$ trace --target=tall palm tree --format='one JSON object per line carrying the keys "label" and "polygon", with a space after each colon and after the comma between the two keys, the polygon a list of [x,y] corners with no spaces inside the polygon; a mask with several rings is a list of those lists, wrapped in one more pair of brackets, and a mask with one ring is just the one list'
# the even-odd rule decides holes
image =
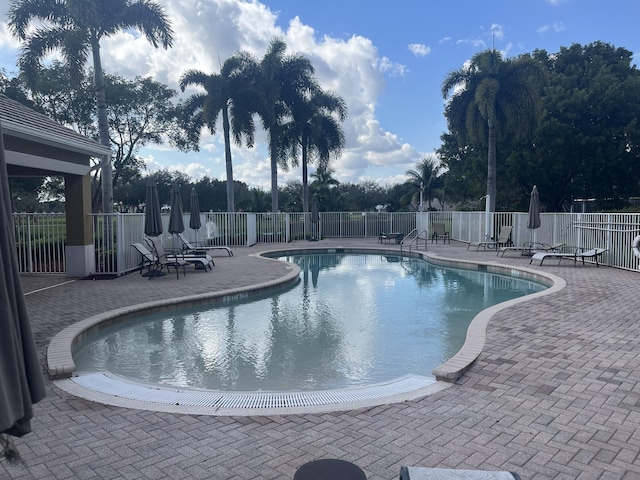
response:
{"label": "tall palm tree", "polygon": [[443,81],[441,91],[443,98],[447,99],[453,90],[453,94],[445,112],[451,132],[467,143],[478,143],[488,148],[487,192],[489,204],[489,211],[494,212],[496,199],[496,148],[497,138],[507,132],[516,136],[524,136],[533,126],[538,82],[544,75],[541,65],[528,56],[522,56],[515,59],[503,59],[500,53],[494,49],[480,52],[473,56],[468,66],[450,72]]}
{"label": "tall palm tree", "polygon": [[291,121],[284,125],[281,139],[284,143],[282,147],[296,166],[301,153],[302,165],[303,205],[303,213],[309,213],[308,165],[316,161],[319,167],[326,170],[332,154],[338,156],[344,147],[345,143],[344,133],[339,123],[346,118],[347,110],[346,104],[340,96],[317,89],[299,99],[291,105]]}
{"label": "tall palm tree", "polygon": [[432,207],[432,200],[437,197],[438,190],[442,188],[442,182],[439,176],[441,168],[438,162],[431,158],[425,157],[417,164],[416,169],[407,170],[406,174],[410,179],[406,182],[413,187],[408,195],[411,202],[420,203],[415,201],[422,191],[424,197],[427,201],[429,211]]}
{"label": "tall palm tree", "polygon": [[225,150],[225,157],[227,184],[227,211],[231,213],[235,212],[235,207],[231,145],[231,133],[236,144],[241,145],[243,136],[248,146],[253,147],[255,128],[252,114],[255,101],[254,89],[251,84],[255,77],[255,63],[249,54],[241,52],[224,61],[220,74],[213,74],[209,75],[197,70],[190,70],[184,73],[179,83],[183,92],[188,85],[198,85],[204,88],[206,93],[193,94],[185,103],[186,114],[190,122],[190,134],[198,140],[203,125],[207,127],[212,134],[216,134],[216,123],[221,113]]}
{"label": "tall palm tree", "polygon": [[[100,142],[105,146],[110,146],[105,85],[100,53],[100,42],[102,38],[113,36],[119,32],[134,29],[142,33],[154,47],[171,47],[173,40],[173,32],[163,8],[152,0],[12,0],[8,15],[10,29],[15,36],[24,42],[19,59],[19,66],[33,87],[37,86],[37,75],[43,58],[53,51],[60,51],[72,79],[79,82],[90,53],[93,61],[95,96],[97,108]],[[111,158],[104,158],[101,164],[102,170],[103,212],[113,213],[113,187]],[[33,22],[37,22],[37,28],[31,28]]]}
{"label": "tall palm tree", "polygon": [[272,212],[276,213],[278,209],[277,169],[279,163],[286,167],[286,156],[284,151],[281,147],[282,124],[287,116],[291,116],[290,107],[294,103],[317,87],[314,77],[314,69],[310,61],[300,54],[285,55],[286,45],[282,39],[276,38],[271,41],[265,54],[259,63],[259,71],[257,85],[259,89],[259,103],[256,110],[260,117],[263,128],[267,131],[269,139],[269,151],[271,163],[271,184]]}

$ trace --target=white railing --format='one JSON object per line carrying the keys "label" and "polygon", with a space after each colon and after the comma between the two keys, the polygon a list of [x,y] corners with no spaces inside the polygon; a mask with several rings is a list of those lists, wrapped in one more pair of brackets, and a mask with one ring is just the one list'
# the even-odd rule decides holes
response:
{"label": "white railing", "polygon": [[65,257],[66,235],[66,215],[58,213],[17,213],[13,215],[18,262],[22,273],[66,273]]}
{"label": "white railing", "polygon": [[[312,223],[308,214],[296,213],[225,213],[203,212],[201,216],[202,227],[198,230],[189,229],[189,215],[184,215],[185,235],[190,241],[210,245],[247,246],[257,243],[283,243],[295,240],[332,237],[343,238],[377,238],[382,233],[408,233],[412,231],[427,231],[430,238],[434,223],[443,223],[453,239],[462,242],[474,242],[496,236],[502,226],[511,225],[513,245],[522,245],[526,242],[563,243],[565,251],[572,252],[577,248],[604,248],[608,250],[603,260],[606,265],[632,270],[639,270],[639,260],[633,253],[631,247],[634,238],[640,234],[640,214],[588,213],[541,213],[541,226],[533,231],[527,229],[527,213],[511,212],[493,214],[487,223],[485,212],[426,212],[420,213],[322,212],[318,223]],[[22,273],[65,273],[65,214],[14,214],[18,258]],[[137,267],[140,255],[129,245],[144,240],[144,214],[117,214],[91,214],[96,256],[96,274],[121,275]],[[179,240],[167,232],[169,215],[164,213],[162,241],[168,248],[180,248]]]}

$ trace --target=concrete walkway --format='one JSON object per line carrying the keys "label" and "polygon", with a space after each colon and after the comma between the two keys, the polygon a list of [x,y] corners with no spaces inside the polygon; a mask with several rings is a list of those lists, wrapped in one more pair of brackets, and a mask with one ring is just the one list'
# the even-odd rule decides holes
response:
{"label": "concrete walkway", "polygon": [[[14,467],[0,461],[0,479],[291,479],[297,467],[313,459],[335,457],[359,464],[369,479],[397,479],[401,465],[515,471],[524,479],[640,479],[640,326],[637,321],[640,314],[640,274],[604,267],[551,261],[538,268],[565,278],[568,286],[560,292],[500,311],[489,323],[486,346],[478,361],[454,386],[420,400],[337,413],[250,417],[223,417],[178,415],[105,406],[71,396],[47,380],[48,397],[34,407],[33,433],[15,441],[27,465]],[[250,248],[234,248],[234,258],[216,252],[214,272],[188,272],[186,277],[167,276],[149,281],[135,273],[113,280],[85,280],[68,283],[65,277],[25,276],[23,282],[35,337],[45,367],[47,345],[53,336],[68,325],[104,311],[148,301],[240,287],[276,279],[287,273],[286,267],[248,255],[275,246],[263,245]],[[499,259],[493,251],[476,252],[454,242],[450,245],[428,245],[429,252],[445,257],[501,263],[529,267],[529,260],[513,253]],[[377,246],[375,240],[329,240],[293,243],[294,247]]]}

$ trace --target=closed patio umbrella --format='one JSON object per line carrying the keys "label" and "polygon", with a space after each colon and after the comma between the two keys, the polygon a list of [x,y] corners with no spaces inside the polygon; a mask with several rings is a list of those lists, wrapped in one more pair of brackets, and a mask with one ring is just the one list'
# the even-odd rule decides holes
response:
{"label": "closed patio umbrella", "polygon": [[197,192],[193,186],[190,195],[190,216],[189,227],[196,231],[196,243],[197,241],[197,233],[201,226],[200,209],[199,204],[199,200]]}
{"label": "closed patio umbrella", "polygon": [[[540,227],[541,223],[539,197],[537,186],[534,185],[532,191],[530,195],[530,202],[529,207],[527,228],[534,231]],[[535,241],[535,232],[534,237],[531,241]]]}
{"label": "closed patio umbrella", "polygon": [[533,230],[538,229],[541,225],[540,208],[539,199],[539,195],[538,191],[537,186],[534,185],[532,191],[530,195],[530,201],[528,215],[528,221],[527,228]]}
{"label": "closed patio umbrella", "polygon": [[[31,432],[30,420],[33,416],[32,405],[43,399],[46,393],[42,371],[32,333],[23,293],[16,253],[15,233],[11,207],[11,201],[5,157],[1,124],[0,127],[0,188],[2,205],[0,211],[0,305],[0,385],[0,433],[19,437]],[[2,451],[6,448],[9,458],[20,458],[12,446],[7,446],[8,439],[2,438]]]}
{"label": "closed patio umbrella", "polygon": [[173,235],[178,234],[183,232],[185,228],[183,219],[182,202],[179,188],[177,184],[173,184],[170,194],[170,216],[168,228],[168,232]]}
{"label": "closed patio umbrella", "polygon": [[153,178],[149,178],[146,189],[145,223],[144,230],[145,235],[152,237],[158,236],[162,234],[163,230],[159,199],[158,197],[157,184]]}

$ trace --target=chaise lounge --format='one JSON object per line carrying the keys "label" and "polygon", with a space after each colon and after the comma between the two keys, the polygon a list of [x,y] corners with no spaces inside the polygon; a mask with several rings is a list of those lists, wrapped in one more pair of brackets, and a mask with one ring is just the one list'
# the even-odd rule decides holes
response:
{"label": "chaise lounge", "polygon": [[147,274],[143,275],[150,279],[158,276],[165,275],[162,271],[165,267],[168,273],[169,267],[174,267],[176,270],[176,277],[179,278],[179,268],[183,267],[183,275],[187,276],[185,266],[190,264],[188,262],[175,259],[168,259],[166,254],[162,257],[152,252],[140,243],[133,243],[131,246],[135,248],[141,255],[142,259],[140,265],[140,273],[142,274],[143,269],[147,267]]}
{"label": "chaise lounge", "polygon": [[468,244],[467,251],[471,246],[475,246],[477,252],[481,246],[486,250],[488,248],[499,248],[505,246],[512,246],[513,244],[512,239],[511,241],[512,226],[502,226],[497,240],[484,241],[480,242],[472,242]]}
{"label": "chaise lounge", "polygon": [[233,256],[233,252],[229,247],[225,246],[211,246],[195,245],[188,241],[188,240],[183,233],[178,233],[178,237],[182,243],[184,253],[190,253],[194,254],[201,253],[206,253],[211,250],[216,249],[221,249],[226,251],[229,256]]}
{"label": "chaise lounge", "polygon": [[504,257],[504,254],[508,251],[516,251],[520,252],[524,256],[530,256],[541,251],[544,252],[558,252],[566,244],[562,243],[558,243],[548,244],[536,242],[525,242],[522,247],[512,246],[503,246],[497,251],[496,255],[503,254],[500,256]]}
{"label": "chaise lounge", "polygon": [[410,467],[402,466],[400,473],[400,480],[520,480],[521,478],[517,473],[506,471],[467,470],[457,469],[430,468],[420,467]]}
{"label": "chaise lounge", "polygon": [[537,252],[531,257],[530,264],[535,260],[540,261],[539,265],[541,266],[545,259],[550,257],[553,258],[558,258],[558,263],[559,265],[562,259],[572,259],[574,262],[574,267],[577,263],[578,259],[581,259],[584,266],[585,262],[585,259],[593,259],[597,267],[599,267],[599,259],[608,249],[596,248],[585,251],[581,251],[581,249],[577,249],[573,254],[569,253],[547,252]]}

